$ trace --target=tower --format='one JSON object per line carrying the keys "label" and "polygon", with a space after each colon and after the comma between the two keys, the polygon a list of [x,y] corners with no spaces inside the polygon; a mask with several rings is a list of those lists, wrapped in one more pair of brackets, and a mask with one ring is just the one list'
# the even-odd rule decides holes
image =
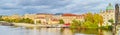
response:
{"label": "tower", "polygon": [[117,17],[120,17],[119,9],[119,5],[117,3],[115,6],[115,25],[119,23],[120,23],[120,19],[119,21],[120,18]]}
{"label": "tower", "polygon": [[119,19],[120,15],[119,10],[119,5],[117,3],[115,6],[115,23],[113,27],[113,35],[117,34],[116,33],[117,26],[118,28],[119,26],[118,25],[120,22],[120,17]]}

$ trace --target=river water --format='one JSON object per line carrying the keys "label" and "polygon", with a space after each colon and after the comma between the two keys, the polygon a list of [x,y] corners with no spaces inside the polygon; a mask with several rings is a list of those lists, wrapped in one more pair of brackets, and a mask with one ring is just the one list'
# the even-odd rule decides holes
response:
{"label": "river water", "polygon": [[67,28],[46,28],[32,27],[23,27],[9,26],[0,26],[0,35],[112,35],[112,32],[107,30],[93,29],[85,29],[75,30]]}

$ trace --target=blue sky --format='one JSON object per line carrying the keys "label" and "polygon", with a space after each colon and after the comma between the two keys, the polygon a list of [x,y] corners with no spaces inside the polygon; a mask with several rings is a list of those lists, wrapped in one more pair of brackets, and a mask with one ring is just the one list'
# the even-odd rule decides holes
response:
{"label": "blue sky", "polygon": [[109,2],[110,3],[113,5],[116,3],[120,2],[120,0],[0,0],[0,15],[5,15],[18,14],[23,15],[21,14],[32,13],[53,13],[51,14],[58,13],[67,13],[82,14],[87,12],[91,12],[96,13],[100,11],[101,10],[105,10],[106,6],[108,6]]}

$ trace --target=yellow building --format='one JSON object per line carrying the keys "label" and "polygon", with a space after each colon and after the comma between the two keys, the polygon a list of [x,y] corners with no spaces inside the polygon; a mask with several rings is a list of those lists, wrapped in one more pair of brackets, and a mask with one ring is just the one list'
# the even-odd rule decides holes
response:
{"label": "yellow building", "polygon": [[39,14],[36,14],[35,18],[37,21],[41,21],[41,24],[50,24],[51,23],[50,20],[51,16],[52,18],[52,14],[41,13],[37,13]]}
{"label": "yellow building", "polygon": [[28,18],[34,20],[36,15],[34,14],[26,14],[22,17],[24,18]]}
{"label": "yellow building", "polygon": [[[115,12],[114,7],[110,4],[109,4],[106,9],[105,11],[101,11],[100,14],[103,18],[103,22],[104,20],[103,25],[103,26],[110,25],[112,24],[109,22],[107,22],[111,19],[115,20]],[[114,20],[114,22],[115,22],[115,21]]]}
{"label": "yellow building", "polygon": [[10,17],[8,16],[2,16],[2,19],[8,19]]}
{"label": "yellow building", "polygon": [[71,14],[63,14],[61,18],[62,20],[63,18],[64,23],[72,23],[72,20],[75,20],[84,21],[84,16],[83,15],[79,15]]}
{"label": "yellow building", "polygon": [[2,16],[2,19],[18,19],[22,18],[20,15],[16,14],[9,16]]}

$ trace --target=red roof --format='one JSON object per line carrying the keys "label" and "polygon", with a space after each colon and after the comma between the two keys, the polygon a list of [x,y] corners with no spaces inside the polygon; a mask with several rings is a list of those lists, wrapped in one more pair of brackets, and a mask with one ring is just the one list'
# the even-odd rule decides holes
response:
{"label": "red roof", "polygon": [[62,14],[62,16],[75,16],[77,15],[73,14],[65,13],[67,14]]}
{"label": "red roof", "polygon": [[53,19],[53,18],[50,20],[55,21],[59,21],[59,19]]}
{"label": "red roof", "polygon": [[62,16],[76,16],[78,18],[83,18],[84,16],[84,14],[82,15],[71,14],[67,13],[68,14],[62,14]]}
{"label": "red roof", "polygon": [[35,15],[51,15],[53,14],[45,13],[38,13]]}
{"label": "red roof", "polygon": [[45,17],[36,17],[36,19],[45,19]]}
{"label": "red roof", "polygon": [[67,26],[70,26],[70,23],[66,23],[63,25]]}

